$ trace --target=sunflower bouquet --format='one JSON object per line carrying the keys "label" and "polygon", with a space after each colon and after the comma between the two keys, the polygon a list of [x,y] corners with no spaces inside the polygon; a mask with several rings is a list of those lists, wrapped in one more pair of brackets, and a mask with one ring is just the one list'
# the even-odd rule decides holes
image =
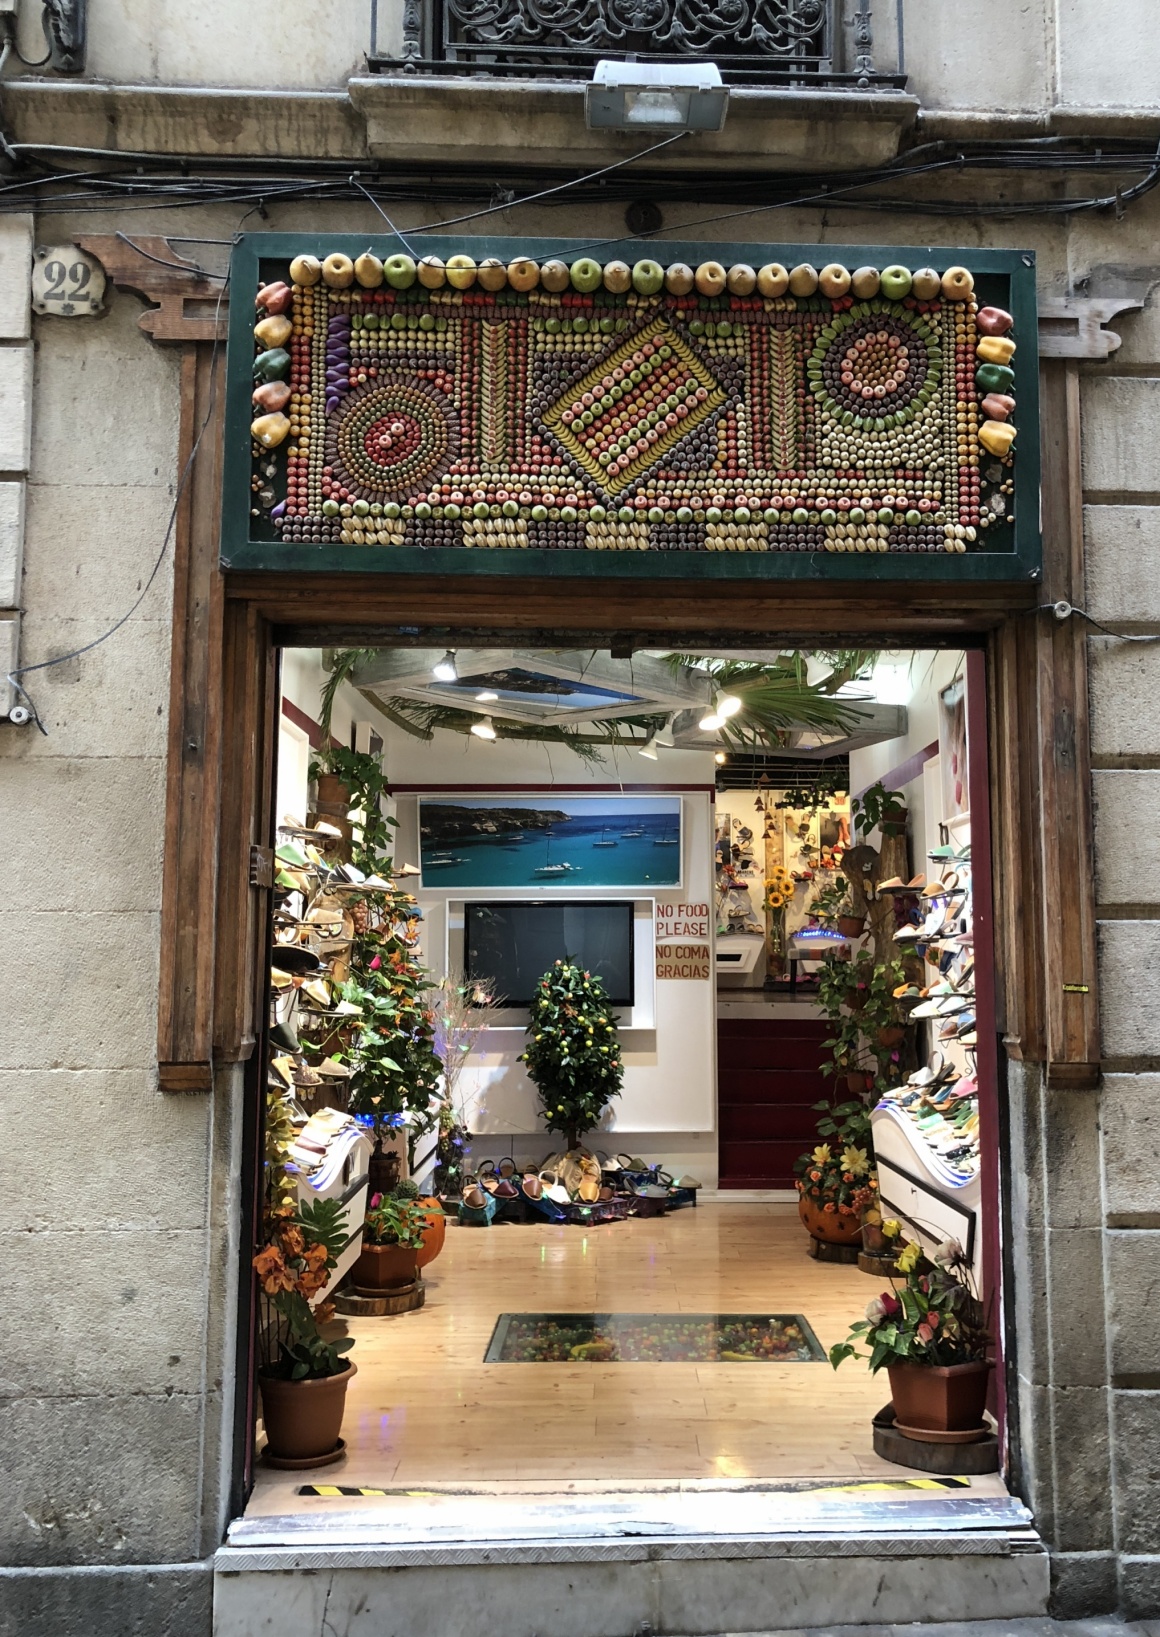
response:
{"label": "sunflower bouquet", "polygon": [[764,906],[775,913],[789,907],[793,900],[795,885],[793,877],[788,870],[779,865],[774,865],[771,869],[764,882],[765,893]]}

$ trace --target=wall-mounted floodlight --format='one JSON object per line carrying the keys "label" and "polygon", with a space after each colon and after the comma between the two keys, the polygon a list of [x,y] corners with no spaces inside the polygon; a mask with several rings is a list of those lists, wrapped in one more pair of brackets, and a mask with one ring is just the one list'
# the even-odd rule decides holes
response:
{"label": "wall-mounted floodlight", "polygon": [[592,82],[586,86],[585,109],[588,128],[622,130],[655,129],[702,131],[720,131],[724,126],[729,94],[716,64],[709,62],[651,64],[600,60],[596,65]]}

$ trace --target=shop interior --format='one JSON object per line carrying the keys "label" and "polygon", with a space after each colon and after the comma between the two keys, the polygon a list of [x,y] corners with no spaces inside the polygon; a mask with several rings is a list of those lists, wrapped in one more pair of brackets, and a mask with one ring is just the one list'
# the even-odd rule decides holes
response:
{"label": "shop interior", "polygon": [[[260,1407],[250,1517],[373,1504],[409,1490],[540,1492],[907,1482],[922,1476],[923,1442],[912,1465],[876,1450],[873,1424],[891,1390],[859,1357],[832,1368],[827,1356],[891,1283],[901,1245],[961,1246],[960,1269],[998,1307],[985,1247],[993,1237],[994,1071],[978,1044],[975,997],[991,974],[972,878],[972,817],[986,812],[986,787],[968,778],[969,689],[982,683],[963,651],[551,651],[459,646],[282,652],[265,1114],[265,1209],[335,1200],[334,1255],[298,1286],[355,1365],[330,1463],[273,1457]],[[283,1274],[267,1246],[257,1257],[259,1321]],[[1000,1473],[979,1460],[963,1491],[1005,1494]],[[973,1447],[995,1443],[995,1385]]]}

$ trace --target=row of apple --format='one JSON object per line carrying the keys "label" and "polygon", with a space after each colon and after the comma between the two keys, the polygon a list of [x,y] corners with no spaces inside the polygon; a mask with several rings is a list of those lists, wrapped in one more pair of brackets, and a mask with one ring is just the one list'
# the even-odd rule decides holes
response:
{"label": "row of apple", "polygon": [[382,260],[368,250],[355,259],[336,251],[323,259],[307,254],[296,256],[289,269],[292,283],[306,288],[320,283],[337,290],[352,287],[408,289],[416,283],[430,291],[447,286],[464,291],[476,285],[491,293],[507,287],[523,293],[540,287],[552,294],[570,289],[589,294],[601,288],[613,293],[689,295],[694,292],[710,298],[722,295],[806,298],[818,294],[836,301],[849,295],[861,301],[875,298],[967,301],[974,290],[974,278],[966,267],[954,266],[941,273],[930,267],[913,271],[897,263],[880,270],[870,265],[851,270],[835,262],[818,269],[804,262],[790,269],[774,261],[757,268],[741,262],[726,268],[720,261],[708,260],[695,267],[680,262],[667,266],[646,257],[632,264],[616,259],[603,264],[585,255],[572,262],[517,257],[506,263],[496,256],[477,260],[465,252],[444,259],[430,254],[417,260],[402,251]]}

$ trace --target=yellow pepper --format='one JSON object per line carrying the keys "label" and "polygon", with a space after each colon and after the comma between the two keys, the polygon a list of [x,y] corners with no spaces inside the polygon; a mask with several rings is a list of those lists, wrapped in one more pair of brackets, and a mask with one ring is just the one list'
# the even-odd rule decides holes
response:
{"label": "yellow pepper", "polygon": [[1016,428],[1008,422],[985,421],[978,430],[978,442],[991,454],[1002,457],[1006,455],[1010,450],[1016,435]]}
{"label": "yellow pepper", "polygon": [[1007,337],[998,337],[986,336],[977,345],[977,356],[985,362],[1007,366],[1016,350],[1016,344]]}
{"label": "yellow pepper", "polygon": [[256,340],[260,342],[264,348],[277,348],[282,346],[292,333],[292,321],[284,315],[272,315],[266,317],[255,325],[254,333]]}
{"label": "yellow pepper", "polygon": [[250,429],[252,437],[265,448],[275,448],[283,442],[291,430],[290,419],[279,411],[257,417],[252,423]]}

